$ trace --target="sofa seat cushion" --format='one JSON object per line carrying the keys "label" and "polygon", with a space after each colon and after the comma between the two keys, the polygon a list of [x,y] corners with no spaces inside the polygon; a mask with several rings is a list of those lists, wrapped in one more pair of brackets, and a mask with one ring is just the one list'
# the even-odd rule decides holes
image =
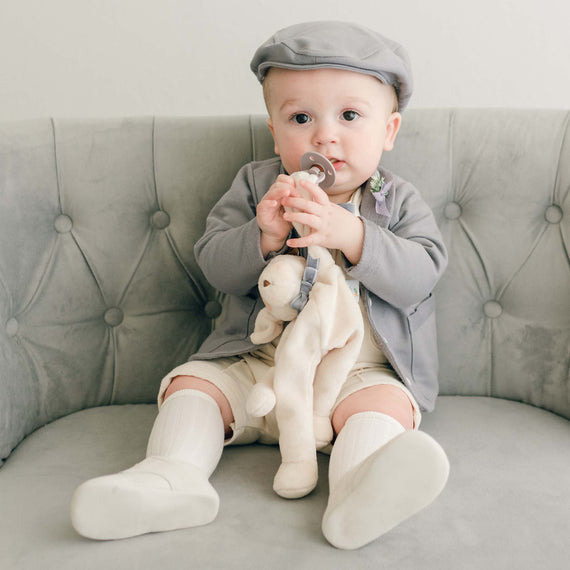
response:
{"label": "sofa seat cushion", "polygon": [[490,398],[441,396],[435,412],[424,417],[423,429],[434,436],[445,448],[451,461],[451,476],[446,490],[433,505],[370,545],[356,551],[340,551],[328,545],[319,528],[327,497],[327,457],[319,454],[320,485],[309,497],[294,501],[283,500],[272,492],[272,479],[280,461],[278,447],[253,446],[228,448],[211,480],[222,500],[218,519],[208,526],[111,542],[90,541],[75,534],[69,522],[69,504],[74,489],[86,479],[124,469],[143,458],[147,439],[156,413],[155,405],[132,405],[92,408],[64,417],[34,432],[21,443],[0,471],[0,567],[12,570],[159,568],[165,570],[172,568],[392,568],[405,569],[565,568],[570,555],[570,543],[564,538],[570,510],[570,422],[549,412],[524,404]]}

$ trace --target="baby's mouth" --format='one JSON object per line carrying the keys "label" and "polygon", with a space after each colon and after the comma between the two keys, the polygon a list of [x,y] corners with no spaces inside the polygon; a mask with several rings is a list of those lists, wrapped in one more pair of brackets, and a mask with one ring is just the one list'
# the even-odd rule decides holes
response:
{"label": "baby's mouth", "polygon": [[333,166],[335,170],[336,171],[337,171],[344,166],[345,162],[341,160],[334,158],[329,158],[329,160]]}

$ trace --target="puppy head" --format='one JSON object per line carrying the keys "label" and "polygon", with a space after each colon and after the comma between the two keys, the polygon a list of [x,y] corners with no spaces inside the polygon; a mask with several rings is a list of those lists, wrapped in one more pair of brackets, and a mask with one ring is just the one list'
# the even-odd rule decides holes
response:
{"label": "puppy head", "polygon": [[258,282],[258,288],[261,296],[266,306],[270,309],[288,307],[299,292],[302,278],[305,267],[305,260],[301,257],[289,255],[282,255],[274,257],[260,275]]}

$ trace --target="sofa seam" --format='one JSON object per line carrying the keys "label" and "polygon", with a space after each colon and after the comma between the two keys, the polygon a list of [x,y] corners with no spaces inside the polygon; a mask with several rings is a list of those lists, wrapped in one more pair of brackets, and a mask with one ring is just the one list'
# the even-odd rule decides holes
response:
{"label": "sofa seam", "polygon": [[555,196],[557,189],[560,189],[561,182],[560,179],[560,173],[562,161],[563,153],[568,134],[568,131],[570,127],[570,111],[568,111],[562,125],[562,134],[558,156],[556,171],[553,188],[551,199],[551,204],[556,204],[555,200]]}

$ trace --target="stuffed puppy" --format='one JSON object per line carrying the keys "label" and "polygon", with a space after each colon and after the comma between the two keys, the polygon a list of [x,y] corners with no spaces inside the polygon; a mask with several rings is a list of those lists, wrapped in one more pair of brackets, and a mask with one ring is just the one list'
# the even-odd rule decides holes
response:
{"label": "stuffed puppy", "polygon": [[275,355],[275,365],[265,379],[255,385],[248,398],[248,411],[255,416],[266,415],[274,407],[280,435],[279,440],[282,463],[275,477],[273,487],[276,493],[285,498],[303,497],[315,488],[318,479],[316,449],[321,449],[331,442],[333,435],[330,419],[331,411],[342,385],[359,354],[363,335],[363,321],[358,302],[346,283],[342,270],[336,265],[328,250],[317,246],[309,247],[309,255],[319,262],[316,281],[309,293],[307,302],[300,312],[291,308],[291,301],[298,295],[305,268],[305,259],[289,255],[276,256],[266,267],[259,278],[258,287],[265,306],[258,315],[251,339],[256,345],[270,342],[282,333]]}

